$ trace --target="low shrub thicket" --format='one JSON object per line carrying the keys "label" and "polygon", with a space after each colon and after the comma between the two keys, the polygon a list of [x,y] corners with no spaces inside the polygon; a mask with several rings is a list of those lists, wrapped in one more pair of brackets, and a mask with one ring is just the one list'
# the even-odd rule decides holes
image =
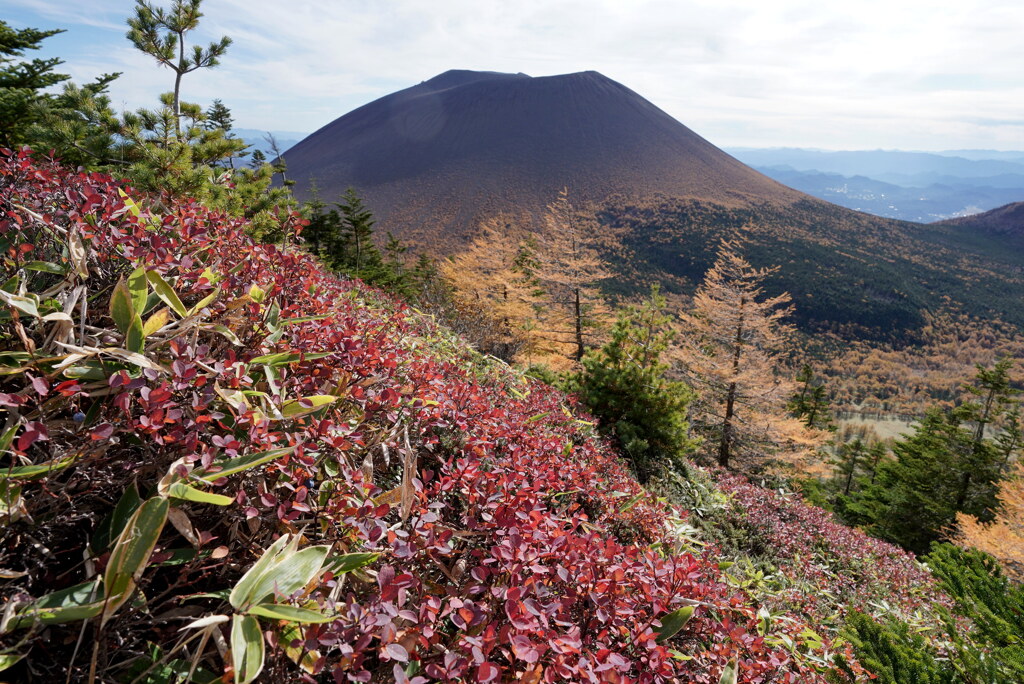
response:
{"label": "low shrub thicket", "polygon": [[[646,495],[565,395],[499,365],[487,365],[433,324],[380,293],[335,277],[301,251],[252,243],[245,222],[179,199],[153,203],[105,176],[72,172],[23,152],[0,157],[0,235],[3,257],[0,399],[7,414],[2,432],[0,586],[5,603],[0,624],[0,662],[16,680],[207,681],[229,672],[235,682],[266,681],[561,681],[822,682],[831,647],[796,618],[766,629],[749,597],[723,582],[713,554],[687,553],[667,522],[678,513]],[[282,231],[300,230],[298,215],[279,213]]]}

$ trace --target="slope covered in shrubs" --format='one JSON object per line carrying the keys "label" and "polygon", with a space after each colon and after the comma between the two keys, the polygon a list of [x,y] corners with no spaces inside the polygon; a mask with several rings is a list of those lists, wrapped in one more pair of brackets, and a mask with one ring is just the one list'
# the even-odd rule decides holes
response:
{"label": "slope covered in shrubs", "polygon": [[[855,679],[864,678],[848,650],[818,625],[814,609],[766,623],[756,595],[721,572],[718,545],[696,550],[678,532],[684,513],[643,491],[570,397],[471,351],[446,331],[387,295],[331,275],[298,248],[254,244],[244,222],[187,202],[139,196],[105,175],[75,173],[21,152],[0,157],[0,238],[3,248],[0,402],[3,406],[0,565],[0,663],[16,681],[228,681],[571,681],[824,682],[833,652],[845,651]],[[280,214],[281,229],[292,236],[302,228],[299,215]],[[914,567],[909,557],[892,557],[902,573]],[[823,580],[806,573],[808,594]],[[790,515],[763,505],[764,516]],[[727,484],[742,502],[742,486]]]}

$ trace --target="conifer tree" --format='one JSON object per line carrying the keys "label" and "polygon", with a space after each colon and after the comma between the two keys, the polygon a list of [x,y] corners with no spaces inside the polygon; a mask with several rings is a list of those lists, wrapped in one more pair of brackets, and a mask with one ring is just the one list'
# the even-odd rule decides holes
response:
{"label": "conifer tree", "polygon": [[[909,624],[895,620],[890,620],[883,624],[860,612],[850,611],[842,636],[852,644],[859,664],[872,673],[879,684],[957,684],[961,681],[953,668],[945,665],[940,661],[936,652],[922,634],[911,630]],[[846,671],[852,682],[858,680],[840,656],[840,668]]]}
{"label": "conifer tree", "polygon": [[968,681],[1010,683],[1024,681],[1024,643],[1020,637],[1024,632],[1024,587],[1010,582],[997,560],[987,553],[971,549],[965,550],[950,544],[936,544],[925,559],[944,591],[955,600],[955,613],[967,618],[971,627],[970,640],[980,646],[988,658],[982,658],[972,652],[972,645],[960,637],[952,616],[946,616],[947,631],[958,650],[969,675],[974,671],[989,670],[979,673],[985,676],[964,677]]}
{"label": "conifer tree", "polygon": [[868,450],[862,439],[857,438],[852,441],[840,445],[837,451],[837,472],[842,480],[842,496],[849,495],[856,476],[868,458]]}
{"label": "conifer tree", "polygon": [[550,204],[544,218],[544,229],[538,238],[537,265],[537,278],[542,282],[550,302],[552,312],[569,322],[569,333],[573,347],[572,358],[578,362],[582,359],[588,345],[588,341],[603,325],[608,315],[608,310],[598,289],[597,284],[610,275],[600,257],[596,245],[598,231],[593,219],[582,216],[569,200],[568,190],[563,188],[554,202]]}
{"label": "conifer tree", "polygon": [[1004,565],[1007,575],[1019,583],[1024,581],[1024,462],[1018,462],[1012,475],[1001,483],[997,497],[1000,505],[994,520],[988,523],[982,523],[975,517],[961,513],[957,514],[957,533],[954,539],[958,545],[973,548],[991,555]]}
{"label": "conifer tree", "polygon": [[894,459],[882,461],[877,467],[873,481],[849,498],[841,514],[852,523],[865,526],[870,533],[919,553],[925,552],[931,543],[940,539],[952,529],[960,512],[986,523],[992,520],[998,505],[996,495],[999,482],[1003,476],[1003,455],[996,442],[985,436],[985,428],[1010,406],[1012,390],[1006,379],[1010,364],[1000,361],[991,370],[980,366],[974,383],[966,388],[970,395],[977,398],[962,403],[950,411],[930,410],[909,438],[898,441],[893,447]]}
{"label": "conifer tree", "polygon": [[783,342],[793,329],[782,321],[791,311],[788,293],[768,298],[764,296],[762,282],[776,269],[755,269],[740,255],[737,243],[725,239],[719,248],[716,262],[707,273],[695,296],[692,311],[683,315],[684,329],[683,365],[692,384],[701,394],[700,427],[720,466],[728,467],[736,454],[752,444],[766,444],[773,423],[783,415],[786,399],[791,393],[792,383],[777,372],[781,366],[780,353]]}
{"label": "conifer tree", "polygon": [[205,112],[205,118],[204,127],[210,130],[221,129],[226,132],[230,132],[233,126],[233,117],[229,108],[219,99],[214,99],[212,103]]}
{"label": "conifer tree", "polygon": [[170,105],[173,113],[175,135],[181,138],[181,82],[184,75],[203,68],[211,68],[219,65],[219,58],[224,55],[233,40],[226,36],[204,48],[198,45],[192,46],[191,50],[186,49],[186,35],[198,27],[202,13],[200,9],[202,0],[172,0],[169,10],[155,6],[145,0],[136,0],[135,13],[128,21],[130,29],[126,35],[136,48],[156,59],[158,63],[171,69],[175,75],[172,101]]}
{"label": "conifer tree", "polygon": [[252,153],[249,164],[251,168],[258,169],[268,162],[265,153],[259,149],[255,149]]}
{"label": "conifer tree", "polygon": [[639,306],[628,307],[621,312],[611,332],[610,338],[602,347],[590,351],[583,357],[581,370],[570,377],[569,388],[577,393],[601,422],[602,429],[616,438],[629,458],[639,481],[644,484],[661,469],[677,464],[692,450],[695,444],[688,436],[687,410],[693,394],[685,383],[667,379],[668,365],[663,358],[676,335],[670,326],[671,319],[665,314],[666,301],[654,285],[649,299]]}
{"label": "conifer tree", "polygon": [[382,258],[372,239],[375,220],[371,212],[356,193],[350,186],[336,205],[339,213],[340,225],[338,244],[328,247],[332,263],[335,267],[348,272],[355,277],[373,280],[383,269]]}
{"label": "conifer tree", "polygon": [[809,428],[826,428],[831,424],[832,416],[829,408],[830,404],[825,385],[818,381],[810,364],[804,364],[795,379],[800,383],[800,389],[790,400],[789,409],[792,414],[799,419]]}
{"label": "conifer tree", "polygon": [[44,90],[70,78],[65,74],[58,73],[53,70],[64,62],[58,58],[21,60],[26,50],[38,50],[45,39],[63,32],[63,30],[14,29],[4,21],[0,21],[0,147],[11,148],[24,141],[27,130],[35,119],[33,108],[39,101],[46,98]]}
{"label": "conifer tree", "polygon": [[536,326],[542,303],[542,296],[535,275],[535,263],[533,253],[523,232],[509,216],[496,216],[483,221],[478,234],[466,249],[441,265],[441,271],[453,290],[454,302],[464,316],[472,316],[482,325],[472,337],[481,350],[501,358],[513,359],[520,353],[532,358],[534,354],[554,353],[560,349],[557,343],[552,344]]}

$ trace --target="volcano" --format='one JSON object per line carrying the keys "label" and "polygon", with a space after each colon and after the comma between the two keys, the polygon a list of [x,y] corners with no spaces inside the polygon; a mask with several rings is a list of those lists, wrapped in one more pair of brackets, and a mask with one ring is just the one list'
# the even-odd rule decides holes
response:
{"label": "volcano", "polygon": [[957,225],[925,225],[875,217],[819,200],[777,183],[728,155],[627,87],[593,71],[546,77],[456,70],[379,99],[342,116],[300,142],[284,155],[299,199],[310,199],[315,185],[320,200],[331,204],[351,185],[378,219],[378,236],[390,231],[417,252],[450,255],[477,232],[480,220],[504,211],[519,221],[538,217],[564,186],[574,204],[597,218],[605,258],[614,275],[603,284],[612,295],[638,294],[657,281],[668,295],[691,295],[712,261],[721,238],[743,237],[746,255],[755,266],[780,266],[767,284],[768,295],[790,292],[796,305],[795,320],[803,330],[838,332],[846,339],[876,339],[900,343],[911,341],[943,301],[972,316],[1024,325],[1024,250],[1007,248],[1005,236]]}
{"label": "volcano", "polygon": [[314,182],[321,200],[330,201],[350,186],[356,189],[386,228],[411,241],[444,237],[462,238],[472,232],[479,217],[501,211],[537,214],[566,186],[575,204],[598,202],[612,196],[693,198],[736,207],[757,200],[793,201],[804,196],[768,178],[725,153],[630,89],[594,71],[544,77],[454,69],[407,89],[380,98],[341,117],[304,139],[284,155],[299,198],[308,200]]}

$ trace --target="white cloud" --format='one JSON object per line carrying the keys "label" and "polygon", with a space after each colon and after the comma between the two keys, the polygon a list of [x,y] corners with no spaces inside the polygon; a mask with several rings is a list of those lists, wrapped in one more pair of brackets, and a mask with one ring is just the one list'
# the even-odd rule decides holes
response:
{"label": "white cloud", "polygon": [[[226,33],[236,40],[219,69],[186,76],[185,97],[204,102],[219,96],[233,109],[239,126],[269,129],[313,130],[360,104],[452,68],[518,71],[540,75],[595,69],[627,85],[718,145],[942,149],[964,147],[1024,148],[1024,73],[1020,69],[1019,27],[1024,26],[1024,4],[1016,0],[615,0],[287,0],[206,0],[199,39],[207,41]],[[64,55],[76,76],[117,69],[127,73],[114,87],[114,100],[135,107],[153,102],[153,93],[169,87],[170,74],[128,47],[121,28],[132,4],[124,0],[91,0],[88,14],[76,0],[12,0],[12,4],[75,30],[77,21],[108,32],[110,43],[82,46],[80,55]]]}

